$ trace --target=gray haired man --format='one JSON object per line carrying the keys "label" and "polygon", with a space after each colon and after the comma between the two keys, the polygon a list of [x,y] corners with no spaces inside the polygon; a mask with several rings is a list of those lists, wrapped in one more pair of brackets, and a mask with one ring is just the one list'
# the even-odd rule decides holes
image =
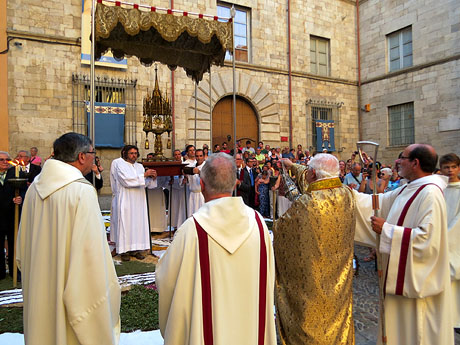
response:
{"label": "gray haired man", "polygon": [[206,203],[180,227],[173,242],[159,262],[156,272],[156,281],[159,292],[159,311],[160,329],[165,341],[165,345],[196,344],[257,344],[259,339],[264,344],[276,345],[275,328],[273,314],[274,262],[272,246],[268,231],[260,214],[244,204],[242,197],[231,197],[236,181],[236,166],[232,157],[224,153],[218,153],[210,156],[200,172],[202,192]]}
{"label": "gray haired man", "polygon": [[108,245],[95,188],[83,176],[89,172],[94,162],[95,152],[91,142],[87,137],[76,133],[66,133],[53,143],[54,158],[46,161],[41,172],[30,186],[24,201],[20,228],[18,238],[16,258],[22,273],[22,288],[24,300],[24,331],[25,343],[29,345],[40,344],[56,345],[69,344],[118,344],[120,325],[119,313],[120,303],[120,289]]}

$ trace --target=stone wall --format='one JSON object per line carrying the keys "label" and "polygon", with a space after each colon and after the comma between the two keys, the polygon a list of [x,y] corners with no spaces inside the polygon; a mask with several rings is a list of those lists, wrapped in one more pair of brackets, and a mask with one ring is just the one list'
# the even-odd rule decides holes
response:
{"label": "stone wall", "polygon": [[[388,106],[414,101],[415,142],[422,142],[432,144],[440,155],[450,152],[460,153],[460,100],[457,96],[460,92],[460,4],[456,1],[443,0],[439,1],[383,1],[369,0],[360,5],[361,29],[361,65],[363,80],[361,91],[361,103],[372,105],[369,113],[362,112],[362,123],[363,139],[378,141],[381,145],[382,161],[392,162],[404,147],[390,147],[388,136]],[[413,53],[413,66],[404,70],[388,73],[388,53],[386,35],[409,26],[412,25]]]}
{"label": "stone wall", "polygon": [[[8,0],[7,5],[7,28],[9,35],[21,36],[22,48],[12,48],[8,55],[8,85],[9,135],[11,152],[37,145],[41,157],[47,157],[51,152],[52,143],[59,135],[72,130],[72,73],[89,74],[89,66],[80,64],[81,0],[65,0],[60,2],[31,0]],[[311,1],[292,0],[291,5],[292,121],[293,145],[301,144],[307,148],[311,138],[306,125],[307,111],[306,100],[311,99],[345,103],[340,110],[342,139],[339,148],[344,150],[339,155],[345,158],[353,150],[358,136],[357,106],[356,23],[356,8],[352,2],[343,0]],[[289,136],[288,47],[286,1],[238,0],[234,3],[251,9],[251,58],[250,63],[237,63],[238,93],[250,102],[258,112],[260,133],[260,139],[274,146],[286,145],[280,142],[281,136]],[[175,147],[180,148],[193,141],[194,131],[194,84],[179,67],[175,73]],[[96,74],[125,79],[137,79],[137,141],[143,157],[147,153],[143,148],[145,135],[142,131],[142,100],[148,89],[152,91],[154,84],[154,68],[142,66],[136,58],[129,58],[127,70],[102,67],[96,67]],[[310,74],[309,41],[310,34],[330,39],[330,76],[321,77]],[[198,145],[209,142],[210,115],[209,110],[209,77],[205,76],[199,86],[198,101],[199,116],[198,127]],[[231,92],[231,66],[227,63],[225,67],[212,69],[213,103]],[[174,7],[189,11],[214,14],[218,11],[214,0],[202,0],[195,2],[175,0]],[[109,182],[110,161],[119,156],[119,149],[105,149],[98,152],[105,168],[103,176],[106,182],[102,193],[110,193]],[[167,67],[159,66],[160,88],[171,94],[171,73]],[[168,7],[170,1],[155,1],[155,6]],[[163,141],[165,147],[167,139],[165,134]],[[257,93],[253,90],[257,87],[261,90]]]}

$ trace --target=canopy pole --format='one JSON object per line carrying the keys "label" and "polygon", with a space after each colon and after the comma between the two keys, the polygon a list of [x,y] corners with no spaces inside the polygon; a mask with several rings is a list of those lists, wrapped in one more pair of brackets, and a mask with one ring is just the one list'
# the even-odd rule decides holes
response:
{"label": "canopy pole", "polygon": [[90,122],[89,136],[93,144],[93,151],[95,148],[95,139],[94,118],[94,105],[95,99],[94,101],[95,81],[95,58],[94,60],[95,54],[95,13],[96,9],[95,0],[92,0],[91,15],[91,48],[90,71],[90,115],[89,122]]}
{"label": "canopy pole", "polygon": [[198,84],[195,80],[195,94],[194,92],[195,98],[195,110],[194,127],[194,144],[196,150],[197,140],[197,84]]}
{"label": "canopy pole", "polygon": [[234,157],[236,157],[237,149],[236,126],[236,77],[235,54],[235,40],[234,36],[235,28],[235,14],[236,14],[234,5],[233,4],[231,9],[232,25],[232,58],[232,62],[233,84],[233,129],[234,153]]}
{"label": "canopy pole", "polygon": [[[212,65],[210,65],[209,72],[209,102],[210,120],[210,145],[212,148],[212,80],[211,69]],[[208,152],[209,154],[209,150],[208,148]],[[212,150],[211,151],[212,153]]]}

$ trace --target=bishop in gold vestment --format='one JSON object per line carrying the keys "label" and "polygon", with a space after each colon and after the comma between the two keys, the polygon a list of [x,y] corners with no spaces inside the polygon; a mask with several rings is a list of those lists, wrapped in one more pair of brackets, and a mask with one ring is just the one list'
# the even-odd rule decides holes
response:
{"label": "bishop in gold vestment", "polygon": [[354,329],[352,309],[353,247],[355,223],[355,204],[352,190],[342,185],[338,176],[339,170],[337,158],[328,154],[318,154],[310,162],[309,168],[294,163],[291,168],[295,175],[302,195],[274,225],[274,247],[276,262],[276,296],[277,318],[281,339],[283,345],[319,345],[354,344]]}

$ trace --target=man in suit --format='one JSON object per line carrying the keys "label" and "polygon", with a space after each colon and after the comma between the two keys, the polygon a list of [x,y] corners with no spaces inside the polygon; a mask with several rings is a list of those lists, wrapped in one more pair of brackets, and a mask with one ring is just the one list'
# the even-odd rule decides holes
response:
{"label": "man in suit", "polygon": [[246,161],[246,167],[242,167],[242,154],[237,154],[235,158],[236,160],[238,174],[237,183],[237,195],[242,197],[245,204],[250,207],[255,209],[255,180],[257,176],[253,168],[256,163],[255,158],[248,158]]}
{"label": "man in suit", "polygon": [[[14,194],[14,190],[11,185],[7,181],[7,173],[10,166],[8,162],[10,159],[8,152],[0,151],[0,252],[0,280],[6,278],[5,256],[4,252],[5,236],[8,242],[9,270],[10,277],[13,275],[13,263],[14,241],[13,216],[14,214],[14,202],[19,203],[23,200],[19,197],[15,199]],[[14,176],[14,170],[13,172],[13,178]]]}
{"label": "man in suit", "polygon": [[33,182],[35,178],[41,171],[41,167],[37,165],[33,164],[30,163],[31,154],[27,151],[26,150],[22,150],[18,152],[17,156],[17,160],[19,160],[20,164],[24,166],[25,167],[21,169],[20,177],[24,177],[28,178],[27,188],[32,182]]}
{"label": "man in suit", "polygon": [[[14,237],[14,204],[19,204],[19,220],[21,216],[22,206],[22,202],[29,186],[33,182],[35,178],[41,171],[41,167],[30,163],[31,154],[25,150],[20,150],[15,158],[19,163],[21,167],[19,171],[19,178],[27,178],[27,184],[19,189],[19,198],[14,196],[14,189],[7,181],[10,179],[15,177],[15,167],[11,167],[8,163],[9,168],[6,173],[4,182],[6,190],[5,192],[9,203],[8,210],[10,211],[5,222],[5,234],[7,238],[8,245],[9,267],[9,273],[11,277],[13,274],[13,269]],[[2,278],[2,268],[0,268],[0,278]],[[15,202],[11,204],[9,200],[13,200],[13,197]],[[3,236],[0,240],[3,243]],[[2,260],[0,259],[0,265]],[[3,259],[3,255],[1,255]]]}

